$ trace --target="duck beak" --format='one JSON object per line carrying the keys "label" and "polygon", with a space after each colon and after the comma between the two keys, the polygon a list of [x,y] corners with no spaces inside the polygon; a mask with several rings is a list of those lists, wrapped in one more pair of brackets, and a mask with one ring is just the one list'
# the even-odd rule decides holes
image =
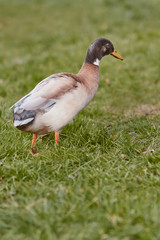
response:
{"label": "duck beak", "polygon": [[116,58],[121,59],[119,60],[123,60],[123,59],[115,50],[110,54]]}

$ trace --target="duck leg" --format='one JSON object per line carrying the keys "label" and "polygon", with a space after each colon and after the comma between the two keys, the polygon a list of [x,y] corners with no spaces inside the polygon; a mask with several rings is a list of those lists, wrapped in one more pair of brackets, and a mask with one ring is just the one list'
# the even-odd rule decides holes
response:
{"label": "duck leg", "polygon": [[37,153],[34,149],[35,142],[38,136],[37,134],[33,134],[31,147],[32,153],[35,154]]}
{"label": "duck leg", "polygon": [[55,144],[58,145],[59,143],[58,144],[59,140],[59,132],[55,132]]}

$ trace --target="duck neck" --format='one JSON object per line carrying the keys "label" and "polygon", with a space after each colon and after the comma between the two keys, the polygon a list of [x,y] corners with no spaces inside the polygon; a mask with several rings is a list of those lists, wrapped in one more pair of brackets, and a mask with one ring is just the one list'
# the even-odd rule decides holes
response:
{"label": "duck neck", "polygon": [[87,59],[86,57],[85,63],[95,65],[99,67],[100,60],[98,58],[94,59],[90,60],[92,59]]}
{"label": "duck neck", "polygon": [[93,90],[98,88],[99,80],[99,67],[97,65],[91,64],[85,61],[82,66],[80,70],[77,75],[79,78],[82,83],[83,81],[83,83],[87,88],[91,90],[92,88]]}
{"label": "duck neck", "polygon": [[87,52],[86,59],[85,58],[85,63],[92,64],[98,66],[99,66],[100,61],[102,57],[100,56],[101,55],[96,52],[97,51],[92,51],[91,52],[90,47]]}

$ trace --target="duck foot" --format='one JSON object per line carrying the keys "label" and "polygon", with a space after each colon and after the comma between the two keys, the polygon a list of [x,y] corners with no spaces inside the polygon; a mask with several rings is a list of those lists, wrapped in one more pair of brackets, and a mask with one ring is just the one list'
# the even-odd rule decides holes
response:
{"label": "duck foot", "polygon": [[38,150],[33,149],[35,148],[29,148],[28,151],[34,156],[38,156],[40,151]]}
{"label": "duck foot", "polygon": [[30,149],[32,154],[34,154],[34,155],[39,153],[39,150],[35,150],[35,149],[31,147],[31,149]]}

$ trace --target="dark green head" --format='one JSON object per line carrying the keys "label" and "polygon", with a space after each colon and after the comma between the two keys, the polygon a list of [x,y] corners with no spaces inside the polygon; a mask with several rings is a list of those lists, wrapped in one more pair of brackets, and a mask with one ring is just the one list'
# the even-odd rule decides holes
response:
{"label": "dark green head", "polygon": [[112,43],[108,39],[102,38],[100,38],[91,43],[91,44],[88,49],[86,58],[85,62],[92,64],[99,65],[100,60],[105,56],[107,55],[111,55],[121,60],[123,60],[123,59],[114,49],[114,47]]}

